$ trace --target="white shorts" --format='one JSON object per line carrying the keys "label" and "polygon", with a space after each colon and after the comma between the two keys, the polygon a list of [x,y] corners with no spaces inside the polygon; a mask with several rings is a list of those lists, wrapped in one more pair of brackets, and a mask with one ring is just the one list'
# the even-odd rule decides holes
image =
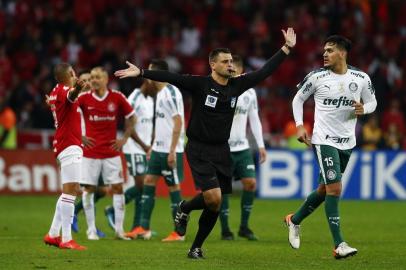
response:
{"label": "white shorts", "polygon": [[106,185],[122,183],[124,182],[122,164],[120,156],[115,157],[102,159],[96,159],[83,157],[83,176],[80,182],[82,184],[97,186],[99,178],[101,174],[104,184]]}
{"label": "white shorts", "polygon": [[78,183],[82,178],[82,166],[83,152],[82,148],[76,145],[74,145],[66,148],[56,157],[60,165],[61,175],[61,180],[62,184],[75,182]]}

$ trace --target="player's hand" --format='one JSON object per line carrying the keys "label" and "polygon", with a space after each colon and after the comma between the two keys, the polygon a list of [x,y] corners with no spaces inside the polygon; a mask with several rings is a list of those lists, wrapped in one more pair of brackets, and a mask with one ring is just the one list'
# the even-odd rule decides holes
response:
{"label": "player's hand", "polygon": [[260,157],[259,162],[260,164],[264,163],[267,157],[267,153],[265,149],[266,148],[259,148],[259,159]]}
{"label": "player's hand", "polygon": [[113,140],[109,143],[111,143],[111,148],[117,151],[120,151],[123,145],[127,142],[127,138],[123,138],[119,139]]}
{"label": "player's hand", "polygon": [[84,136],[82,136],[82,142],[85,147],[85,148],[89,148],[94,147],[95,143],[95,139],[90,137]]}
{"label": "player's hand", "polygon": [[293,48],[296,44],[296,34],[293,29],[294,28],[289,27],[286,31],[282,29],[283,35],[284,35],[285,43],[286,44],[290,47]]}
{"label": "player's hand", "polygon": [[311,142],[306,130],[303,125],[301,125],[297,127],[297,133],[298,141],[299,141],[306,144],[307,146],[311,146]]}
{"label": "player's hand", "polygon": [[174,169],[176,165],[176,154],[173,150],[173,152],[169,152],[167,160],[168,164],[168,166],[172,169]]}
{"label": "player's hand", "polygon": [[78,92],[82,92],[80,91],[85,87],[86,83],[82,80],[78,79],[75,84],[74,87]]}
{"label": "player's hand", "polygon": [[120,78],[120,79],[128,77],[136,77],[140,75],[140,69],[136,66],[128,61],[126,61],[126,63],[128,66],[128,68],[127,69],[119,70],[114,73],[115,76]]}
{"label": "player's hand", "polygon": [[355,115],[357,116],[365,114],[364,113],[364,109],[363,104],[354,100],[354,102],[352,106],[353,108],[354,106],[355,111]]}
{"label": "player's hand", "polygon": [[50,96],[49,95],[45,95],[45,101],[48,106],[50,106]]}
{"label": "player's hand", "polygon": [[151,157],[152,147],[150,147],[148,151],[146,153],[146,157],[147,161],[149,161]]}

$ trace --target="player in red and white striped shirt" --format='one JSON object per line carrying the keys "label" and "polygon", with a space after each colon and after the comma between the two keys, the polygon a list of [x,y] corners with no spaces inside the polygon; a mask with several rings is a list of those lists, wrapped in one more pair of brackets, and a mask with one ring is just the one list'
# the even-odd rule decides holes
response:
{"label": "player in red and white striped shirt", "polygon": [[[85,186],[82,198],[85,213],[88,226],[87,235],[88,239],[93,240],[99,239],[96,232],[94,206],[94,193],[101,174],[105,184],[110,184],[113,195],[113,205],[115,212],[115,225],[116,237],[120,239],[129,239],[124,236],[123,224],[125,204],[122,184],[124,180],[120,155],[122,147],[133,132],[134,120],[134,110],[125,97],[121,92],[114,90],[108,89],[107,85],[108,81],[108,73],[103,69],[99,67],[91,69],[91,79],[93,90],[80,95],[78,99],[79,106],[82,110],[85,123],[86,134],[83,139],[85,146],[83,164],[83,178],[80,183]],[[119,117],[125,117],[126,121],[126,128],[123,139],[116,139],[117,133],[117,126]]]}
{"label": "player in red and white striped shirt", "polygon": [[[61,171],[62,193],[57,202],[54,216],[49,233],[44,238],[45,244],[56,246],[63,249],[70,249],[83,250],[87,248],[78,244],[72,239],[71,231],[71,227],[74,211],[74,204],[79,188],[78,183],[82,176],[82,161],[83,153],[81,145],[81,135],[80,116],[78,110],[77,98],[83,86],[83,81],[77,81],[75,73],[71,66],[65,63],[61,63],[56,66],[54,70],[55,77],[58,83],[47,98],[47,101],[54,117],[55,126],[56,130],[53,143],[53,149]],[[62,230],[62,237],[59,235]]]}

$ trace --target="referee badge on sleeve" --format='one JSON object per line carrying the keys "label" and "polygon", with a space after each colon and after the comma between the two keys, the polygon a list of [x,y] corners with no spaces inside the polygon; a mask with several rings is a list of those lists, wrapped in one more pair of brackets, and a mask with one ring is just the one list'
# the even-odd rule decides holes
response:
{"label": "referee badge on sleeve", "polygon": [[215,108],[217,101],[218,98],[214,96],[208,95],[207,95],[205,103],[205,105],[210,107]]}

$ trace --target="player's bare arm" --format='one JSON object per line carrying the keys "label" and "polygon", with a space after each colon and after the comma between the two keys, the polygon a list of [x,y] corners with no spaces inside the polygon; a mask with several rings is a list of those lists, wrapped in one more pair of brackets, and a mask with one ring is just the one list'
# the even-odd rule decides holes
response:
{"label": "player's bare arm", "polygon": [[306,130],[303,125],[299,125],[298,127],[297,125],[297,136],[299,141],[306,144],[307,146],[311,146],[311,143],[310,138]]}
{"label": "player's bare arm", "polygon": [[134,115],[132,115],[132,116],[125,120],[125,131],[123,137],[119,139],[112,140],[111,143],[112,143],[111,148],[117,151],[121,151],[120,150],[124,144],[125,144],[130,136],[131,136],[133,128],[135,121]]}
{"label": "player's bare arm", "polygon": [[174,126],[172,134],[172,137],[170,149],[168,156],[168,166],[171,168],[175,168],[176,164],[176,147],[178,143],[180,136],[182,125],[182,119],[180,115],[173,116]]}
{"label": "player's bare arm", "polygon": [[354,101],[354,104],[351,106],[354,107],[356,117],[357,116],[359,116],[364,114],[364,105],[360,102]]}
{"label": "player's bare arm", "polygon": [[[151,146],[146,145],[140,138],[138,134],[135,129],[132,129],[131,135],[130,137],[139,145],[140,145],[145,152],[148,152]],[[137,118],[135,115],[134,117],[134,124],[135,126],[137,122]],[[126,124],[130,124],[127,122],[126,120]]]}

